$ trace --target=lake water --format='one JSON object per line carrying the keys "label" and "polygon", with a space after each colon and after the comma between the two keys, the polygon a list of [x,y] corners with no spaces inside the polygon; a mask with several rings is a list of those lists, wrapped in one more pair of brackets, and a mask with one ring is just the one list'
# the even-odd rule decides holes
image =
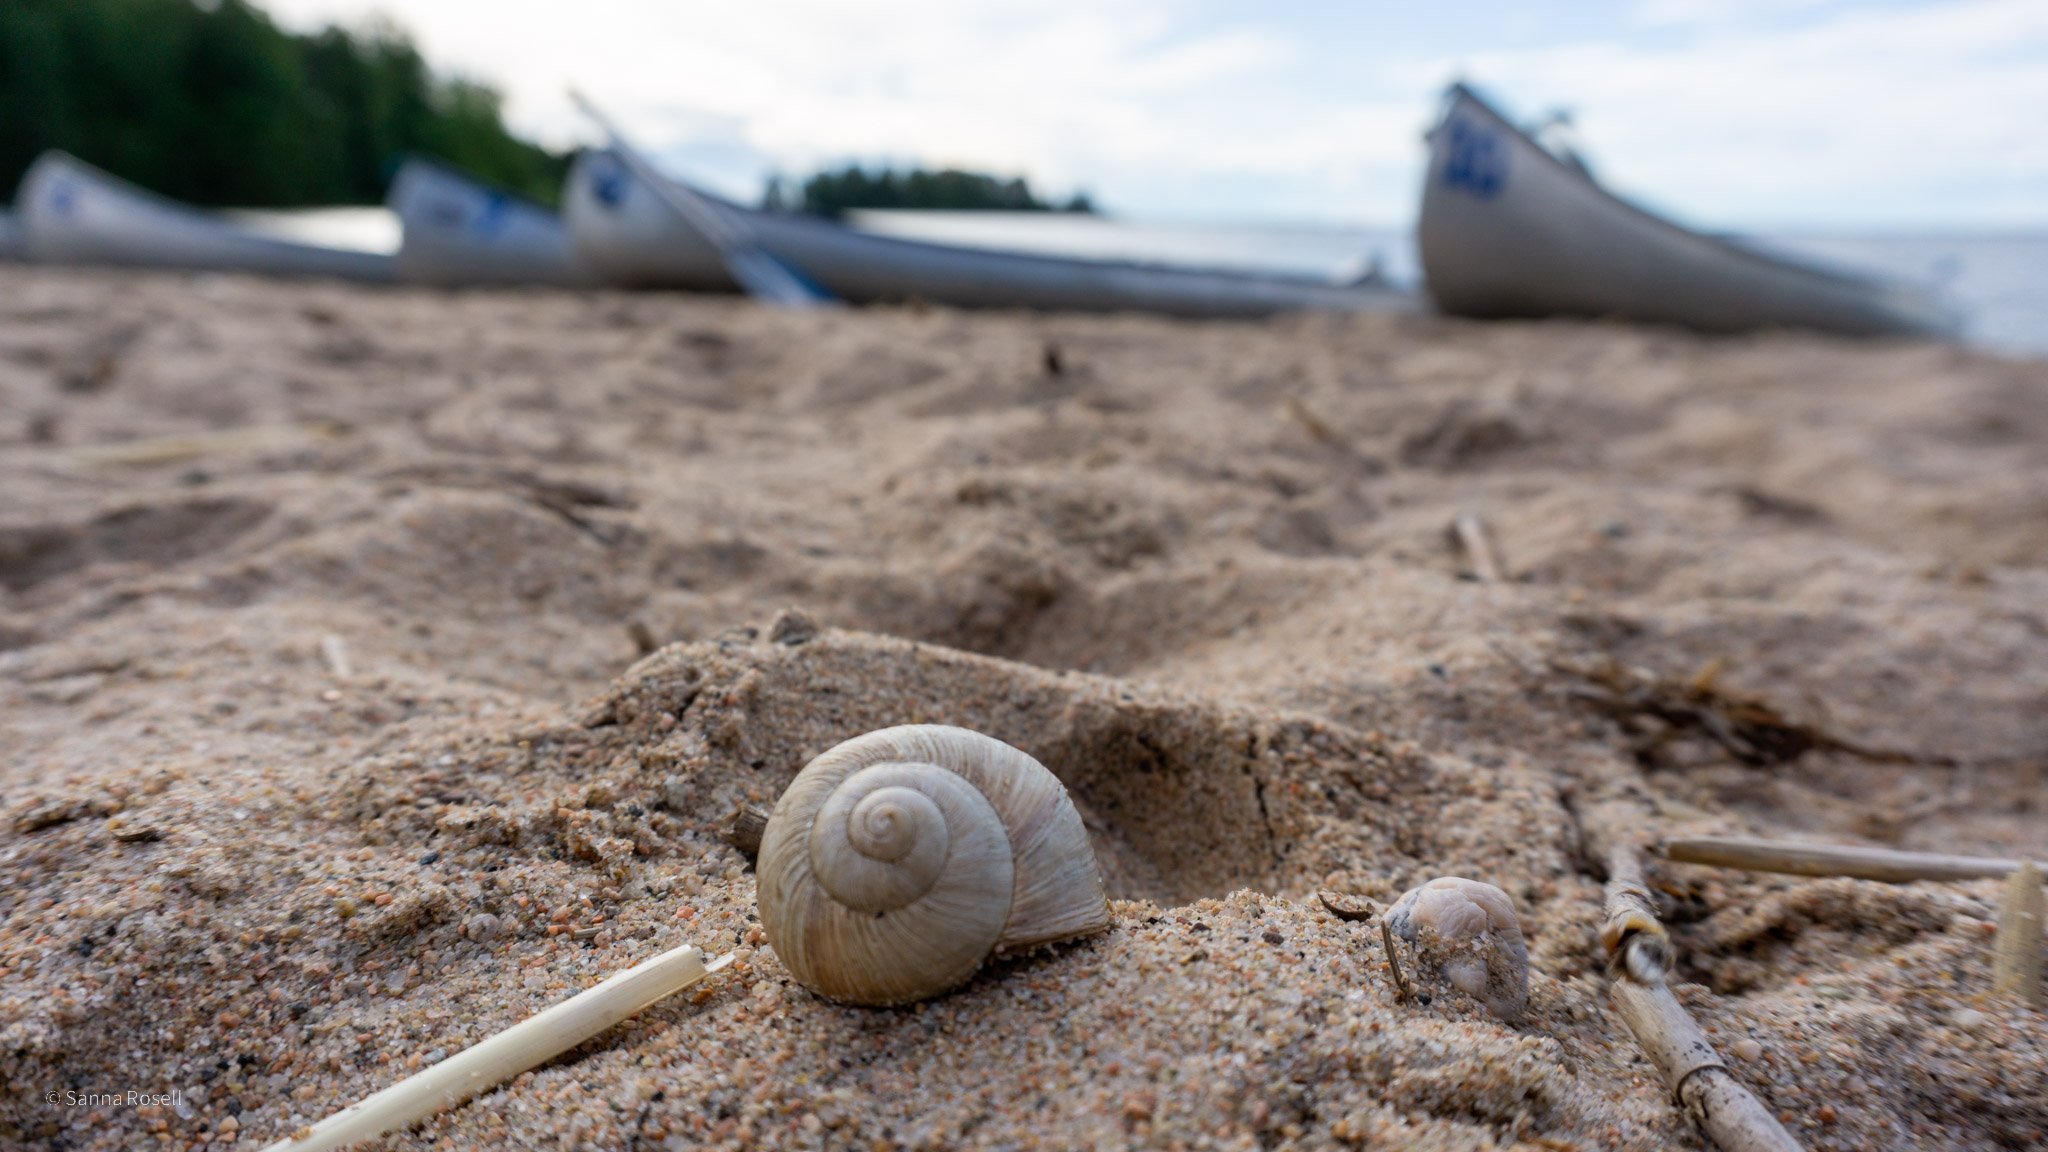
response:
{"label": "lake water", "polygon": [[[1073,255],[1232,267],[1258,267],[1314,274],[1342,273],[1377,257],[1391,278],[1407,285],[1419,284],[1421,276],[1412,230],[1391,228],[1167,226],[1062,214],[888,211],[854,213],[859,227],[896,235],[956,243]],[[2048,232],[2004,234],[1832,235],[1767,235],[1753,238],[1788,252],[1940,286],[1947,298],[1965,313],[1965,338],[1978,346],[2021,355],[2048,356]]]}
{"label": "lake water", "polygon": [[278,238],[304,243],[390,255],[398,252],[402,239],[402,228],[396,214],[382,207],[350,207],[289,210],[228,210],[223,215],[250,228]]}

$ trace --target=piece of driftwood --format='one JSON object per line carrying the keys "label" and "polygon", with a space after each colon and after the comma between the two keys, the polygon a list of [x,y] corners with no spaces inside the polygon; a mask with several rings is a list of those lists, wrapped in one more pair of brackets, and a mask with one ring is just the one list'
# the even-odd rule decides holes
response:
{"label": "piece of driftwood", "polygon": [[1956,856],[1881,849],[1736,837],[1688,837],[1668,839],[1651,850],[1673,862],[1819,877],[1845,877],[1899,883],[1921,880],[1962,880],[2004,877],[2022,866],[2021,860]]}
{"label": "piece of driftwood", "polygon": [[[1669,943],[1650,903],[1637,849],[1619,844],[1609,853],[1606,920],[1601,936],[1614,977],[1609,990],[1617,1011],[1688,1117],[1721,1152],[1800,1152],[1800,1146],[1769,1111],[1729,1071],[1663,978],[1669,969]],[[1651,963],[1661,945],[1663,966]]]}
{"label": "piece of driftwood", "polygon": [[265,1152],[329,1152],[399,1130],[488,1090],[571,1049],[732,962],[731,953],[707,964],[700,950],[686,944],[649,959],[358,1102],[352,1106],[270,1146]]}
{"label": "piece of driftwood", "polygon": [[2024,862],[2008,876],[2000,901],[1994,949],[1993,992],[2039,1007],[2048,1007],[2048,990],[2043,989],[2043,927],[2048,897],[2044,897],[2042,871],[2031,862]]}

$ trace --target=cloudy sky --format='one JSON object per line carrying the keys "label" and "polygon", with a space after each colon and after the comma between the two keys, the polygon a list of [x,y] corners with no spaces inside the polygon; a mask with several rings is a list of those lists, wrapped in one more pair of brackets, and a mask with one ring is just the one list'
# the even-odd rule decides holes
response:
{"label": "cloudy sky", "polygon": [[1425,129],[1442,85],[1463,75],[1525,117],[1568,106],[1598,171],[1620,190],[1700,224],[1733,227],[2048,227],[2048,0],[1584,0],[1575,3],[1268,0],[1258,5],[1207,0],[697,0],[257,0],[295,29],[388,14],[411,31],[435,65],[492,82],[507,94],[512,125],[555,146],[595,139],[563,94],[578,84],[670,165],[734,194],[753,195],[768,171],[800,172],[847,159],[953,165],[1028,175],[1042,192],[1085,188],[1112,211],[1147,219],[1398,224],[1413,216]]}

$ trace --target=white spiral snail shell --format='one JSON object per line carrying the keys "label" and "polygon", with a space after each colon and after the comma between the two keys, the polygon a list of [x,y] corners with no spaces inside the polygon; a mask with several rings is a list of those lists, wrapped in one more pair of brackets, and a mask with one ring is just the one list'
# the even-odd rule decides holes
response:
{"label": "white spiral snail shell", "polygon": [[983,734],[947,725],[911,725],[878,730],[841,743],[810,762],[779,799],[763,835],[757,866],[760,917],[769,941],[795,979],[827,998],[864,1005],[902,1004],[944,992],[966,981],[989,956],[1101,932],[1111,923],[1103,882],[1082,820],[1059,780],[1028,754]]}

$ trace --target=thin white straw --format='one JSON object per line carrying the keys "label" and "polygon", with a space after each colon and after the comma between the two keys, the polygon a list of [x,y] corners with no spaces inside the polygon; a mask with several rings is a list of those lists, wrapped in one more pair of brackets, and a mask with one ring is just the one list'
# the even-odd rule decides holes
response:
{"label": "thin white straw", "polygon": [[707,964],[699,948],[684,945],[654,957],[380,1091],[310,1127],[270,1146],[265,1152],[329,1152],[403,1128],[460,1103],[569,1050],[732,962],[731,953]]}

